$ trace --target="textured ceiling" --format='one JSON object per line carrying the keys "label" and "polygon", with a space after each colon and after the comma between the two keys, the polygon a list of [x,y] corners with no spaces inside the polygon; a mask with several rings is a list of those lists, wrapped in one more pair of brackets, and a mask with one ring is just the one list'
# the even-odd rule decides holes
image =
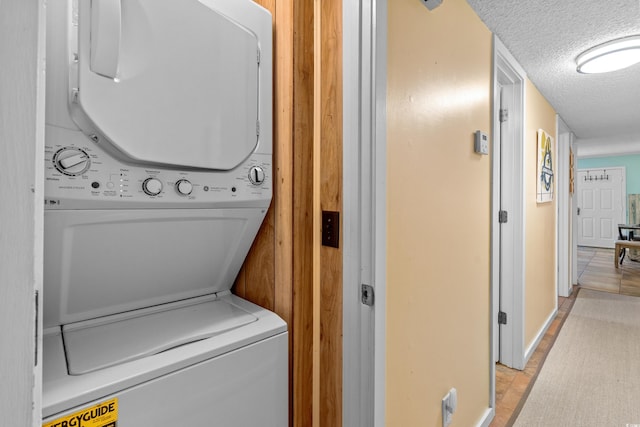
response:
{"label": "textured ceiling", "polygon": [[580,74],[576,72],[575,58],[586,49],[619,37],[640,34],[640,0],[541,0],[535,1],[513,0],[467,0],[492,32],[498,36],[527,73],[528,77],[552,105],[579,139],[605,139],[625,136],[640,140],[640,64],[615,72],[593,75]]}

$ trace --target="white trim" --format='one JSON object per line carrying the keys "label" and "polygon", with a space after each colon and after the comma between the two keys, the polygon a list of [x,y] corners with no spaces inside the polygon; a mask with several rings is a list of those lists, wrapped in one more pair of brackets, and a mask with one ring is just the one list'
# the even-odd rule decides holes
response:
{"label": "white trim", "polygon": [[359,426],[364,411],[361,407],[362,394],[360,361],[361,355],[360,339],[362,327],[359,314],[360,304],[358,297],[358,288],[360,280],[360,173],[359,169],[360,123],[360,85],[361,79],[359,70],[361,53],[359,41],[360,35],[360,2],[343,2],[343,21],[344,25],[343,52],[343,141],[354,141],[354,144],[343,144],[343,357],[343,425]]}
{"label": "white trim", "polygon": [[0,77],[0,110],[13,112],[0,118],[0,154],[5,164],[0,174],[3,185],[0,189],[0,214],[3,230],[0,237],[0,254],[2,258],[0,270],[0,322],[7,332],[0,335],[1,362],[0,409],[2,425],[21,426],[41,426],[42,347],[41,318],[35,311],[35,291],[42,297],[43,245],[44,155],[45,101],[46,10],[44,0],[28,1],[0,1],[0,63],[6,64]]}
{"label": "white trim", "polygon": [[569,273],[570,252],[569,229],[570,202],[569,185],[569,165],[571,138],[571,131],[563,120],[557,114],[556,118],[557,154],[557,160],[555,164],[556,188],[557,199],[556,232],[557,249],[556,264],[556,270],[557,296],[568,297],[570,294],[571,284]]}
{"label": "white trim", "polygon": [[44,155],[45,139],[45,116],[46,104],[45,100],[46,88],[46,23],[47,17],[45,0],[38,0],[38,67],[36,105],[36,145],[34,199],[36,208],[34,214],[34,258],[33,262],[34,288],[38,293],[36,333],[38,337],[36,341],[37,363],[34,367],[34,379],[32,417],[33,426],[41,426],[42,412],[42,391],[43,321],[43,296],[44,234],[44,207],[40,202],[44,199],[45,165]]}
{"label": "white trim", "polygon": [[495,409],[492,407],[487,409],[486,408],[485,412],[478,423],[477,422],[476,427],[488,427],[495,416]]}
{"label": "white trim", "polygon": [[374,170],[373,178],[374,186],[373,190],[374,222],[374,272],[377,290],[374,343],[375,374],[374,383],[374,427],[384,427],[386,414],[386,295],[387,259],[386,252],[387,220],[386,215],[387,195],[386,176],[387,171],[386,156],[387,151],[386,138],[387,130],[386,126],[387,56],[387,0],[373,0],[372,19],[374,39],[373,58],[373,103],[375,121],[374,126]]}
{"label": "white trim", "polygon": [[[499,263],[500,255],[500,225],[498,221],[498,211],[500,207],[500,155],[506,155],[499,150],[500,140],[493,140],[492,175],[492,209],[491,254],[492,258],[491,285],[492,291],[491,324],[490,328],[491,336],[491,405],[495,406],[495,392],[494,340],[498,340],[493,327],[497,322],[497,312],[500,308],[508,314],[508,324],[501,327],[500,360],[503,364],[518,369],[524,369],[524,328],[525,250],[525,217],[524,142],[525,104],[526,98],[525,87],[526,75],[521,67],[498,38],[494,34],[493,88],[494,92],[493,119],[494,137],[500,133],[494,131],[499,128],[499,87],[512,87],[513,101],[509,115],[511,122],[509,128],[512,140],[517,142],[510,146],[513,151],[509,156],[512,160],[508,165],[513,168],[506,173],[513,178],[511,188],[506,190],[510,204],[508,208],[511,234],[505,239],[510,247],[503,251],[511,257],[510,262]],[[495,302],[500,291],[500,267],[503,277],[510,277],[514,286],[503,286],[500,307],[495,307]]]}
{"label": "white trim", "polygon": [[558,311],[557,308],[557,298],[556,300],[556,306],[543,325],[538,332],[535,339],[526,350],[525,355],[525,366],[533,354],[548,330],[556,316]]}
{"label": "white trim", "polygon": [[[385,422],[385,289],[386,267],[386,26],[386,2],[377,0],[362,0],[358,2],[343,2],[344,35],[343,40],[343,140],[351,142],[343,145],[343,281],[343,426],[383,426]],[[360,287],[364,282],[375,288],[375,302],[373,308],[360,303]]]}
{"label": "white trim", "polygon": [[570,199],[571,234],[571,285],[578,285],[578,274],[577,251],[577,238],[578,230],[577,226],[578,222],[577,213],[577,150],[578,146],[575,142],[575,137],[572,133],[571,138],[571,147],[573,151],[574,159],[574,191]]}

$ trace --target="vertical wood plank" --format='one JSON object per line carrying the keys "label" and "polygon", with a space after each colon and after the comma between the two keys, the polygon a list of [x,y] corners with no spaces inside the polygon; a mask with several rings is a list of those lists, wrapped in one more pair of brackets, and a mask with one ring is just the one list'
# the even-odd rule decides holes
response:
{"label": "vertical wood plank", "polygon": [[[288,323],[289,331],[290,369],[292,368],[293,334],[294,327],[293,320],[293,245],[292,241],[293,227],[293,135],[292,131],[293,125],[293,0],[271,0],[275,2],[274,25],[275,32],[274,41],[274,153],[274,199],[272,203],[275,215],[274,244],[275,257],[274,261],[275,289],[274,311]],[[290,370],[290,381],[292,381]]]}
{"label": "vertical wood plank", "polygon": [[296,0],[294,12],[294,105],[293,128],[294,140],[293,237],[294,260],[293,265],[294,301],[294,427],[311,427],[313,416],[313,243],[314,231],[313,226],[313,186],[314,168],[313,164],[314,82],[314,0]]}
{"label": "vertical wood plank", "polygon": [[293,0],[275,0],[274,25],[275,30],[274,41],[274,186],[275,232],[274,236],[275,264],[275,292],[274,311],[287,322],[289,334],[289,426],[293,425],[294,414],[297,410],[294,402],[295,390],[294,384],[295,376],[294,372],[296,348],[294,337],[295,332],[293,300],[293,177],[293,50],[293,17],[294,5]]}
{"label": "vertical wood plank", "polygon": [[269,209],[265,218],[250,250],[244,265],[244,273],[241,278],[244,279],[243,284],[244,298],[270,310],[274,310],[275,306],[275,261],[274,242],[275,236],[274,231],[275,221],[274,209]]}
{"label": "vertical wood plank", "polygon": [[233,293],[238,296],[246,299],[246,281],[245,268],[244,264],[235,280],[232,290]]}
{"label": "vertical wood plank", "polygon": [[[320,121],[321,132],[320,149],[320,200],[321,210],[337,211],[342,213],[342,43],[342,0],[337,0],[321,1],[320,55],[321,59],[321,79],[320,98],[321,102]],[[342,241],[339,248],[320,247],[320,368],[321,376],[319,396],[321,418],[319,424],[324,427],[342,426],[342,321],[343,317],[342,290]]]}

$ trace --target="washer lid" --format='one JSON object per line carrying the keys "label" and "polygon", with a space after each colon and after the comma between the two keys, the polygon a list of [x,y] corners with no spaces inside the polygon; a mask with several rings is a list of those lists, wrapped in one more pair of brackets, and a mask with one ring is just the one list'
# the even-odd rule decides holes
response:
{"label": "washer lid", "polygon": [[259,42],[254,32],[196,0],[84,0],[79,2],[78,30],[78,92],[72,98],[71,110],[75,120],[85,133],[104,137],[121,152],[135,161],[151,163],[222,170],[232,169],[240,163],[255,149],[258,140]]}
{"label": "washer lid", "polygon": [[149,356],[183,345],[209,338],[257,321],[257,317],[223,300],[214,300],[210,297],[204,303],[202,298],[105,317],[75,324],[63,325],[63,332],[69,375],[79,375]]}

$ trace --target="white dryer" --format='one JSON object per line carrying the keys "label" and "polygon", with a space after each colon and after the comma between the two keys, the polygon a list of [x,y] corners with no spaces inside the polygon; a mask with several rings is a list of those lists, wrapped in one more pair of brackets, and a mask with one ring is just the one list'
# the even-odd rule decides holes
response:
{"label": "white dryer", "polygon": [[271,14],[250,0],[55,0],[47,4],[47,72],[45,194],[43,425],[59,427],[198,426],[286,426],[288,422],[288,342],[286,325],[277,315],[231,294],[230,289],[270,205],[272,194],[272,22]]}

